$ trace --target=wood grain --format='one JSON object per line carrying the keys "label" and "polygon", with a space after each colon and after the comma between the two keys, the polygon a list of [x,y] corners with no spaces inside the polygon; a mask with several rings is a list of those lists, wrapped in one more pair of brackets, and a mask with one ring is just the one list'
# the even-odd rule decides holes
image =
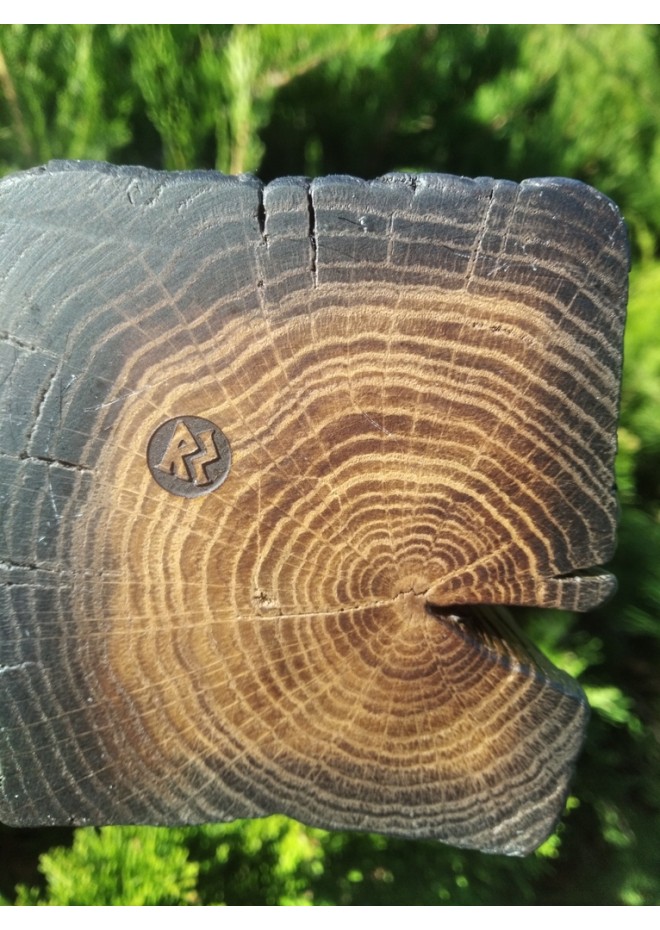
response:
{"label": "wood grain", "polygon": [[557,821],[586,723],[587,705],[578,685],[543,659],[513,628],[505,604],[588,610],[612,593],[615,581],[601,566],[613,555],[617,511],[613,474],[628,260],[624,223],[610,200],[577,182],[549,179],[513,183],[436,175],[390,176],[368,183],[350,178],[282,179],[264,187],[256,179],[57,162],[0,184],[0,510],[0,818],[8,823],[191,823],[283,812],[315,825],[387,832],[517,855],[535,848]]}

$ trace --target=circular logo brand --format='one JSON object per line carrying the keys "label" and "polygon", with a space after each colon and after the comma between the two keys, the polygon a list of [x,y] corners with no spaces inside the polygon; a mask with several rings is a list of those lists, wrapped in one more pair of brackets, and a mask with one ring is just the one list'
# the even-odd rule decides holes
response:
{"label": "circular logo brand", "polygon": [[162,488],[175,495],[191,498],[209,493],[221,485],[228,475],[231,464],[231,450],[227,439],[220,429],[207,419],[194,416],[183,416],[168,420],[156,429],[148,443],[147,460],[151,475]]}

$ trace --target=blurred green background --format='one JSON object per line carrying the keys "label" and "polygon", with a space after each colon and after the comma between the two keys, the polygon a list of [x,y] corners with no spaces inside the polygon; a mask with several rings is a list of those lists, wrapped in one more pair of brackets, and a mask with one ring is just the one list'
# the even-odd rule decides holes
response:
{"label": "blurred green background", "polygon": [[521,860],[453,850],[436,844],[312,830],[282,817],[189,829],[134,828],[15,830],[0,826],[0,897],[5,904],[420,904],[660,904],[660,27],[656,25],[558,26],[67,26],[0,26],[0,172],[5,174],[58,158],[92,159],[169,169],[214,168],[230,173],[255,172],[266,181],[281,175],[348,173],[368,178],[393,170],[430,171],[520,179],[551,174],[579,178],[601,189],[620,205],[630,228],[633,256],[618,462],[621,515],[618,553],[613,568],[621,582],[615,600],[586,616],[529,611],[526,621],[532,635],[555,662],[580,678],[595,712],[561,827],[534,856]]}

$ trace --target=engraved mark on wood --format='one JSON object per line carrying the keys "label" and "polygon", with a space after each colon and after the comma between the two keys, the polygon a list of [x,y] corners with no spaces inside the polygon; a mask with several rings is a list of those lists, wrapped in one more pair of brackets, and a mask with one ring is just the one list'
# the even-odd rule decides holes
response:
{"label": "engraved mark on wood", "polygon": [[231,465],[231,451],[228,440],[217,426],[204,418],[193,416],[184,416],[170,419],[158,427],[151,437],[147,451],[147,462],[154,480],[164,489],[175,495],[191,498],[207,494],[217,489],[226,479]]}

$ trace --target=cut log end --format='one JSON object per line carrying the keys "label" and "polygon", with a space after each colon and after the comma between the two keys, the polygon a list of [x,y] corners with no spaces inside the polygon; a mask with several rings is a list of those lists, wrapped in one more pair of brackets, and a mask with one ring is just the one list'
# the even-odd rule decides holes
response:
{"label": "cut log end", "polygon": [[558,818],[586,725],[587,705],[579,687],[521,639],[501,605],[589,609],[611,593],[614,579],[598,567],[612,555],[616,517],[613,469],[628,258],[623,223],[609,201],[583,185],[551,179],[515,184],[429,175],[411,179],[284,179],[263,188],[254,180],[65,164],[3,181],[1,274],[2,534],[0,538],[0,816],[6,823],[193,823],[283,812],[319,826],[388,832],[511,854],[527,853],[544,839]]}

